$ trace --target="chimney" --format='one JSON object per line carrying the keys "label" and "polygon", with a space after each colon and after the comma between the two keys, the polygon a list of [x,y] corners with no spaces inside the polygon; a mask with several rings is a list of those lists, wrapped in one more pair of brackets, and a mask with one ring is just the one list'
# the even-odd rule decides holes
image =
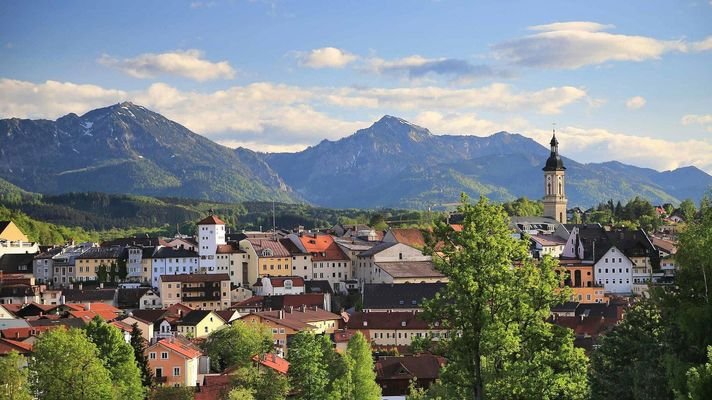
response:
{"label": "chimney", "polygon": [[63,295],[61,296],[60,297],[60,304],[63,305],[65,304],[65,296]]}
{"label": "chimney", "polygon": [[279,319],[283,319],[284,317],[284,312],[283,310],[279,310],[278,313],[278,317]]}
{"label": "chimney", "polygon": [[85,308],[85,311],[91,311],[91,303],[87,303],[84,308]]}
{"label": "chimney", "polygon": [[79,290],[83,290],[83,284],[81,283],[80,282],[78,286]]}
{"label": "chimney", "polygon": [[102,289],[104,288],[104,283],[103,282],[99,284],[99,288]]}

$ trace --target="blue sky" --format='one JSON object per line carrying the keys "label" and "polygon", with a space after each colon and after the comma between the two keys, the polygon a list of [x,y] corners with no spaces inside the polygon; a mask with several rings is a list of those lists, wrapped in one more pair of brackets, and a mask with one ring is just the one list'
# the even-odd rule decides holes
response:
{"label": "blue sky", "polygon": [[692,164],[712,173],[712,1],[611,1],[583,2],[561,1],[364,1],[354,2],[314,1],[214,1],[31,2],[9,1],[0,3],[0,117],[55,118],[70,112],[82,114],[88,110],[126,100],[146,106],[220,143],[263,151],[296,151],[325,139],[335,140],[369,125],[385,114],[396,115],[430,129],[434,133],[486,135],[502,130],[521,133],[546,144],[555,122],[563,154],[583,162],[619,161],[664,170]]}

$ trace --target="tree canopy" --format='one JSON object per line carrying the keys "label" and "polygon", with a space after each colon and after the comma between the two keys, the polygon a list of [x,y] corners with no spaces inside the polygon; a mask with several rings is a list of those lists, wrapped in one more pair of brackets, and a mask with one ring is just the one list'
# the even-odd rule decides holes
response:
{"label": "tree canopy", "polygon": [[254,355],[270,352],[273,348],[272,336],[269,328],[262,324],[252,323],[247,323],[238,320],[234,322],[229,326],[215,331],[210,334],[203,345],[203,349],[210,358],[211,365],[211,369],[216,372],[220,372],[229,367],[238,366],[245,366],[251,364],[251,359]]}
{"label": "tree canopy", "polygon": [[509,219],[502,206],[491,204],[484,197],[472,205],[464,194],[458,211],[463,215],[462,230],[457,232],[443,222],[436,224],[428,251],[433,255],[437,268],[450,279],[446,288],[425,305],[430,321],[437,321],[457,334],[448,335],[446,356],[449,360],[441,375],[443,386],[451,398],[474,399],[584,399],[588,393],[586,377],[586,358],[582,351],[573,347],[573,336],[569,330],[560,328],[546,322],[551,306],[564,302],[568,293],[563,289],[559,289],[561,272],[555,260],[547,257],[535,264],[527,255],[527,243],[513,238],[508,227]]}
{"label": "tree canopy", "polygon": [[30,362],[31,379],[30,384],[33,392],[39,400],[63,400],[70,399],[103,400],[115,398],[111,380],[111,374],[103,365],[97,348],[87,337],[84,330],[78,329],[51,329],[39,336],[33,347],[34,355]]}

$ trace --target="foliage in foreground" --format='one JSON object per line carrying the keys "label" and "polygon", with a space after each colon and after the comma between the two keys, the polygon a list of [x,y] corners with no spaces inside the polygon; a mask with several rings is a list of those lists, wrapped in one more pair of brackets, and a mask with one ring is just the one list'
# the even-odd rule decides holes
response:
{"label": "foliage in foreground", "polygon": [[474,399],[584,399],[589,395],[586,374],[587,359],[581,350],[574,348],[572,332],[546,322],[551,307],[566,300],[567,290],[560,290],[559,270],[556,261],[547,256],[538,264],[528,258],[526,241],[513,239],[508,228],[509,219],[502,206],[491,204],[484,197],[472,205],[464,195],[458,211],[463,215],[463,231],[457,232],[445,223],[436,224],[428,251],[433,255],[438,269],[449,278],[449,284],[434,300],[426,303],[426,309],[431,321],[437,321],[457,334],[448,336],[446,355],[448,362],[441,375],[442,381],[437,390],[442,390],[447,398]]}

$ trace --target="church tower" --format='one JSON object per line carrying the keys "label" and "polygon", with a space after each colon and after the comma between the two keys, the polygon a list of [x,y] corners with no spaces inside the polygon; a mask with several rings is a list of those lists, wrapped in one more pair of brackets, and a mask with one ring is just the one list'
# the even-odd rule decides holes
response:
{"label": "church tower", "polygon": [[565,193],[565,168],[562,160],[558,153],[558,142],[555,136],[555,130],[550,143],[551,148],[551,152],[543,169],[544,173],[544,216],[554,219],[562,224],[567,222],[567,199]]}

